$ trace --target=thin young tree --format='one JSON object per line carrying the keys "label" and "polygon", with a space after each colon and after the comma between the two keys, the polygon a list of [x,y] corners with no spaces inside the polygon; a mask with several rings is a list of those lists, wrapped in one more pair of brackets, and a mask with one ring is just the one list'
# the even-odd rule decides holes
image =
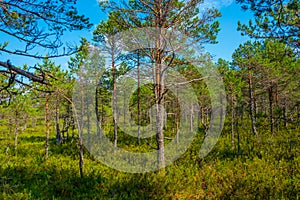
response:
{"label": "thin young tree", "polygon": [[253,44],[250,42],[246,42],[245,44],[241,44],[238,49],[236,49],[232,56],[233,58],[233,63],[238,66],[243,70],[246,72],[247,77],[244,78],[247,80],[248,87],[249,107],[250,118],[251,122],[251,126],[253,134],[257,136],[258,135],[256,117],[255,97],[254,76],[254,71],[256,66],[257,60],[256,62],[255,54],[260,46],[258,42]]}

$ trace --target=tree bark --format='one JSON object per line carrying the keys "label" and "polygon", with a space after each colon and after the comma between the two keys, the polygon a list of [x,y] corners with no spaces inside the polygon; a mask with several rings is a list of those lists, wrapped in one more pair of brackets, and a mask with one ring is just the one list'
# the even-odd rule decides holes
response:
{"label": "tree bark", "polygon": [[99,86],[97,85],[95,93],[95,107],[96,119],[97,133],[97,137],[100,138],[101,133],[100,122],[101,124],[100,119],[99,104]]}
{"label": "tree bark", "polygon": [[[82,134],[82,130],[81,125],[83,125],[83,121],[84,103],[84,96],[83,89],[82,87],[81,94],[81,113],[80,120],[78,114],[74,105],[71,99],[69,98],[58,90],[59,94],[63,96],[63,98],[67,100],[72,106],[74,113],[74,121],[76,120],[77,125],[78,127],[79,151],[79,157],[80,155],[79,164],[80,175],[82,179],[84,177],[83,170],[84,161],[83,158],[83,145]],[[82,80],[82,76],[80,73],[80,81]]]}
{"label": "tree bark", "polygon": [[[165,166],[164,142],[164,138],[163,121],[164,119],[162,107],[164,105],[163,92],[163,74],[162,63],[161,36],[160,22],[160,18],[158,15],[157,19],[156,26],[157,27],[156,32],[157,33],[156,40],[155,71],[155,92],[156,114],[156,138],[158,150],[158,167],[163,169]],[[159,11],[159,15],[161,15],[161,8],[158,8]]]}
{"label": "tree bark", "polygon": [[45,79],[45,77],[41,77],[31,73],[23,70],[16,67],[11,64],[10,63],[9,61],[5,62],[1,62],[0,60],[0,66],[4,67],[11,71],[12,71],[12,73],[20,74],[21,75],[30,79],[31,81],[36,82],[43,84],[49,85]]}
{"label": "tree bark", "polygon": [[[231,98],[231,136],[232,150],[234,150],[234,134],[235,136],[234,129],[235,113],[235,106],[234,97],[234,93],[233,90],[230,96]],[[232,86],[231,88],[233,89]]]}
{"label": "tree bark", "polygon": [[288,125],[287,118],[287,109],[286,98],[284,98],[283,107],[284,121],[284,126],[286,129]]}
{"label": "tree bark", "polygon": [[190,117],[190,131],[193,132],[193,125],[194,117],[193,119],[194,110],[194,106],[195,105],[191,104]]}
{"label": "tree bark", "polygon": [[62,142],[62,139],[61,134],[59,120],[59,102],[57,99],[55,107],[55,119],[56,135],[56,141],[59,146]]}
{"label": "tree bark", "polygon": [[138,83],[138,94],[137,98],[139,99],[137,99],[138,103],[137,101],[138,105],[138,143],[140,146],[141,135],[140,131],[141,121],[140,123],[141,119],[140,104],[140,56],[139,51],[138,49],[137,56],[138,56],[137,61],[137,71],[138,75],[137,73]]}
{"label": "tree bark", "polygon": [[111,65],[112,64],[111,68],[113,77],[113,117],[114,135],[114,153],[117,149],[118,134],[117,131],[117,104],[116,83],[116,74],[115,63],[114,46],[114,42],[112,45],[112,53],[111,55],[112,61]]}
{"label": "tree bark", "polygon": [[256,123],[255,110],[255,101],[254,97],[253,84],[252,74],[249,70],[248,74],[248,78],[249,94],[249,102],[250,110],[250,114],[252,129],[253,134],[257,136],[258,134],[256,127]]}
{"label": "tree bark", "polygon": [[220,91],[220,108],[221,106],[220,115],[220,120],[219,127],[222,127],[223,123],[223,117],[224,111],[222,106],[223,104],[223,96]]}
{"label": "tree bark", "polygon": [[273,108],[273,87],[272,85],[268,88],[269,100],[269,112],[270,126],[270,130],[273,135],[274,133],[274,123]]}
{"label": "tree bark", "polygon": [[[91,137],[90,132],[91,134],[90,119],[90,115],[89,106],[89,102],[86,103],[86,107],[87,123],[87,128],[88,134],[87,132],[88,136],[88,143],[87,147],[90,152],[91,148]],[[89,101],[89,99],[86,100]]]}
{"label": "tree bark", "polygon": [[45,116],[46,132],[46,140],[45,151],[45,155],[46,159],[47,159],[49,155],[48,156],[49,142],[50,126],[50,120],[49,105],[49,93],[46,93],[45,109]]}

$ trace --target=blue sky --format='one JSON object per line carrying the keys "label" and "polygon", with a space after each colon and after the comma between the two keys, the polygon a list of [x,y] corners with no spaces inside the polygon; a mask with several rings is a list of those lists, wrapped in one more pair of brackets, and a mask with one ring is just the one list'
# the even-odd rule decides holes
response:
{"label": "blue sky", "polygon": [[[237,26],[238,20],[246,24],[252,16],[251,13],[242,11],[240,5],[236,5],[235,0],[205,0],[202,8],[212,7],[213,6],[219,9],[222,14],[222,18],[219,18],[221,30],[218,35],[218,44],[210,45],[206,45],[205,49],[213,55],[215,59],[222,58],[227,60],[231,60],[231,56],[235,49],[242,43],[248,40],[249,38],[241,35],[237,30]],[[79,0],[78,4],[80,12],[85,14],[91,19],[92,23],[97,24],[99,23],[101,19],[105,18],[105,14],[101,12],[97,3],[97,0]]]}
{"label": "blue sky", "polygon": [[250,38],[245,36],[241,36],[241,34],[237,29],[237,24],[239,20],[243,23],[248,23],[248,22],[252,16],[251,13],[242,11],[240,7],[240,5],[235,4],[233,0],[230,5],[221,5],[219,9],[222,14],[222,18],[219,18],[221,31],[219,32],[217,40],[218,40],[218,44],[212,45],[207,45],[205,49],[217,58],[222,58],[227,60],[231,60],[231,56],[234,51],[239,45],[240,44],[250,39]]}
{"label": "blue sky", "polygon": [[[235,4],[234,0],[211,0],[213,1],[206,0],[203,8],[214,6],[218,8],[222,14],[222,18],[219,18],[221,31],[219,32],[217,40],[218,40],[218,44],[212,45],[206,45],[205,50],[209,52],[213,55],[215,60],[219,58],[222,58],[227,60],[231,60],[231,56],[234,50],[242,43],[250,38],[241,35],[237,30],[237,22],[240,21],[246,23],[252,17],[251,13],[248,13],[241,10],[240,5]],[[106,18],[106,16],[100,9],[98,5],[97,0],[78,0],[77,5],[80,13],[85,15],[90,18],[91,22],[96,26],[101,20]],[[92,38],[92,30],[89,31],[72,32],[64,35],[64,39],[70,42],[79,42],[81,37]],[[33,65],[40,61],[35,59],[16,57],[18,56],[9,56],[9,59],[16,65],[21,65],[25,64]],[[68,58],[65,57],[54,60],[59,64],[66,66]],[[8,55],[0,54],[0,60],[6,60]],[[5,39],[0,32],[1,40]],[[10,41],[13,43],[15,41]]]}

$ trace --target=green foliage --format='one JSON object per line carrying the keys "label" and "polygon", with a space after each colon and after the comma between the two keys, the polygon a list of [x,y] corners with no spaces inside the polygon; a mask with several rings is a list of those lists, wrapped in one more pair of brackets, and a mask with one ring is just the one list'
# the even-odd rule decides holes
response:
{"label": "green foliage", "polygon": [[[299,130],[286,132],[279,135],[264,135],[259,138],[253,136],[247,132],[241,130],[241,151],[240,155],[230,149],[230,139],[225,131],[214,149],[206,158],[199,160],[197,154],[203,138],[200,133],[187,152],[178,160],[167,168],[164,176],[155,172],[139,174],[132,174],[115,171],[102,164],[85,151],[85,177],[80,179],[78,167],[78,154],[75,140],[55,146],[55,136],[50,137],[50,158],[45,161],[43,152],[44,140],[44,134],[29,127],[20,137],[20,142],[18,150],[13,150],[13,141],[2,134],[0,140],[1,147],[0,158],[1,162],[0,173],[0,198],[6,199],[129,199],[230,199],[298,199],[300,194],[299,174],[300,174]],[[120,139],[120,143],[127,142]],[[39,130],[45,129],[39,126]],[[3,148],[8,145],[9,149]]]}
{"label": "green foliage", "polygon": [[74,49],[69,46],[62,52],[57,52],[58,48],[64,45],[60,38],[66,31],[81,30],[85,28],[90,28],[91,26],[89,19],[82,15],[79,15],[75,5],[77,0],[61,0],[57,1],[45,0],[28,0],[24,1],[6,0],[4,1],[0,1],[0,14],[2,17],[0,24],[1,29],[1,34],[7,35],[19,41],[19,45],[15,45],[9,46],[7,41],[1,41],[0,46],[0,51],[17,55],[35,57],[39,58],[43,57],[36,49],[36,47],[40,47],[46,50],[51,54],[50,56],[69,55],[70,53],[74,53]]}
{"label": "green foliage", "polygon": [[[256,38],[267,37],[283,39],[289,45],[270,39],[242,44],[234,53],[232,63],[220,59],[216,64],[225,84],[227,95],[220,98],[220,105],[225,98],[229,99],[231,115],[225,119],[225,127],[214,149],[204,158],[200,159],[198,155],[211,119],[211,101],[213,97],[200,73],[188,60],[194,59],[203,61],[202,70],[210,75],[215,69],[209,55],[203,55],[196,59],[192,49],[184,50],[183,56],[168,57],[168,52],[151,48],[122,55],[115,38],[107,39],[111,36],[131,28],[153,27],[180,30],[191,38],[190,42],[200,44],[216,42],[216,36],[219,30],[219,24],[215,19],[220,16],[218,10],[210,9],[201,12],[196,6],[204,1],[181,1],[175,0],[159,2],[130,0],[127,5],[112,11],[115,2],[100,3],[105,11],[109,11],[108,19],[99,24],[93,34],[97,48],[82,38],[78,53],[68,62],[69,71],[65,71],[47,58],[36,69],[35,75],[46,78],[48,85],[36,85],[37,92],[13,85],[6,93],[11,94],[11,107],[5,107],[8,103],[6,96],[2,96],[0,107],[0,199],[299,199],[300,193],[300,139],[300,119],[298,86],[300,65],[299,58],[290,46],[299,43],[297,35],[299,20],[298,12],[300,4],[296,1],[276,1],[271,7],[264,9],[272,1],[259,1],[261,5],[251,0],[238,0],[239,3],[250,5],[249,9],[255,12],[256,20],[255,25],[240,25],[239,29],[244,33]],[[177,160],[165,169],[165,173],[155,172],[136,174],[130,174],[114,170],[101,163],[84,148],[84,177],[80,176],[78,167],[80,134],[72,133],[72,137],[62,137],[62,142],[57,143],[52,123],[56,122],[56,135],[62,133],[67,126],[74,126],[71,107],[72,102],[66,100],[72,96],[75,79],[89,81],[96,77],[95,90],[97,102],[97,119],[104,134],[113,142],[115,136],[111,101],[114,93],[114,81],[129,70],[140,66],[140,62],[156,62],[162,58],[172,62],[167,65],[181,74],[192,86],[198,99],[200,110],[190,110],[201,115],[197,127],[197,135],[189,149]],[[43,12],[44,4],[36,5],[34,11],[41,11],[40,15],[24,15],[34,8],[17,9],[12,5],[8,7],[0,0],[0,8],[7,26],[11,29],[21,31],[15,36],[25,36],[22,41],[29,40],[26,50],[37,45],[47,49],[43,39],[49,34],[60,35],[66,30],[80,29],[90,26],[84,17],[78,15],[76,9],[71,5],[77,1],[45,1],[52,12]],[[139,118],[142,132],[144,126],[149,125],[151,116],[148,112],[155,102],[155,84],[147,84],[139,88],[140,98],[136,89],[127,100],[119,99],[117,107],[129,103],[130,118],[119,119],[118,136],[118,147],[133,152],[145,153],[158,148],[156,136],[138,141],[120,128],[123,121],[137,124]],[[165,147],[171,139],[175,139],[177,117],[181,111],[174,92],[165,92],[164,97],[165,110],[174,115],[167,118],[163,139]],[[250,74],[253,78],[255,113],[260,134],[256,136],[250,133],[250,121],[246,107],[248,103],[248,89],[246,81]],[[50,132],[49,158],[45,159],[45,134],[44,119],[41,115],[44,111],[44,101],[38,98],[45,95],[45,91],[51,93],[50,104],[51,125]],[[38,126],[29,126],[19,135],[18,148],[14,148],[17,136],[13,134],[14,120],[25,118],[36,117]],[[49,33],[38,32],[40,37],[29,33],[40,29],[31,28],[43,17],[51,21],[57,12],[64,17],[61,23],[49,24]],[[104,57],[100,54],[103,50],[110,54],[114,70],[106,69]],[[269,134],[267,116],[272,124],[276,120],[277,129],[275,134]],[[83,104],[79,121],[84,121],[83,113],[93,112],[91,108],[85,108]],[[6,85],[9,78],[1,76],[0,85]],[[8,45],[5,41],[0,47],[0,51],[7,49]],[[61,117],[70,122],[64,122],[63,129],[58,129],[62,122]],[[119,87],[120,92],[127,93],[126,89]],[[35,57],[28,52],[17,52]],[[61,43],[52,43],[57,48]],[[83,99],[82,104],[92,99]],[[185,133],[180,133],[179,142]],[[278,26],[284,30],[280,33]],[[30,42],[33,36],[36,40]],[[27,65],[23,70],[29,70]],[[141,101],[140,107],[136,105]]]}
{"label": "green foliage", "polygon": [[269,1],[261,0],[257,1],[251,0],[235,0],[242,5],[243,10],[251,10],[253,13],[255,18],[254,23],[251,19],[248,25],[242,24],[239,22],[238,26],[238,30],[242,31],[242,35],[248,35],[255,38],[273,38],[287,43],[291,46],[297,47],[300,44],[299,35],[300,30],[299,25],[300,21],[300,17],[299,13],[300,5],[299,1],[295,0],[277,0]]}

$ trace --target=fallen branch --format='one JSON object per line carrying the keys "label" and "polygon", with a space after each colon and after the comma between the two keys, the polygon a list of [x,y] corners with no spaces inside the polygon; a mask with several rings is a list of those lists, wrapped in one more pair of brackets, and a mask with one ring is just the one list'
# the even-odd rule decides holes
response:
{"label": "fallen branch", "polygon": [[30,79],[31,81],[36,82],[47,85],[50,85],[46,80],[44,76],[41,77],[32,73],[26,71],[16,67],[11,64],[9,60],[6,62],[1,62],[0,60],[0,66],[1,66],[8,69],[12,73],[21,75]]}

